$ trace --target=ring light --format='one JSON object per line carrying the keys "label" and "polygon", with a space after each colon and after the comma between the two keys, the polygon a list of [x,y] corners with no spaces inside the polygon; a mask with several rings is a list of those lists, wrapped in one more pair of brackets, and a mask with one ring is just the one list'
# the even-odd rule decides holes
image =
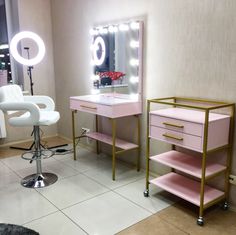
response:
{"label": "ring light", "polygon": [[[102,65],[104,61],[106,53],[106,49],[104,39],[102,37],[98,36],[98,38],[97,36],[94,42],[93,48],[93,52],[94,64],[98,66]],[[98,58],[97,51],[99,47],[99,43],[100,44],[102,53],[100,58]]]}
{"label": "ring light", "polygon": [[[43,40],[36,34],[32,32],[27,31],[23,31],[15,35],[12,39],[10,45],[10,51],[15,60],[24,65],[31,66],[38,64],[43,58],[45,54],[45,46]],[[17,46],[20,40],[24,39],[25,38],[29,38],[35,41],[38,47],[38,53],[34,58],[30,59],[26,59],[21,56],[18,51]]]}

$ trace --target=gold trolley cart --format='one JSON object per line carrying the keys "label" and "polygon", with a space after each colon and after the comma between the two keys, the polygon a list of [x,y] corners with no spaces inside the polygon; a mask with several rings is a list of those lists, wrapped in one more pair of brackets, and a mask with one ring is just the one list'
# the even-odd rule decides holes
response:
{"label": "gold trolley cart", "polygon": [[[149,196],[149,183],[153,184],[181,198],[199,206],[199,216],[197,220],[198,225],[204,225],[203,214],[205,209],[219,202],[224,202],[223,209],[228,209],[229,186],[229,176],[231,167],[233,144],[234,121],[235,111],[235,104],[215,101],[177,97],[170,97],[166,98],[151,99],[147,100],[147,142],[146,151],[146,189],[144,193],[145,198]],[[154,161],[162,164],[171,167],[171,172],[151,180],[149,178],[149,173],[150,161]],[[172,150],[168,152],[162,153],[154,156],[150,156],[150,139],[154,139],[172,144]],[[225,176],[224,181],[224,190],[219,190],[207,184],[209,180],[221,174]],[[209,155],[218,151],[225,151],[227,154],[224,165],[213,162]],[[201,157],[193,156],[177,151],[180,147],[200,153]],[[167,105],[167,108],[151,111],[151,104]]]}

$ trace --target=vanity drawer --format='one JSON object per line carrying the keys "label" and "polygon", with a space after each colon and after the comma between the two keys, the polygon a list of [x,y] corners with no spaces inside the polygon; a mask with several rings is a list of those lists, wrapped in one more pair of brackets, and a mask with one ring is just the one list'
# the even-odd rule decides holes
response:
{"label": "vanity drawer", "polygon": [[90,102],[83,101],[79,100],[75,100],[71,99],[70,102],[70,108],[76,110],[78,110],[86,112],[94,113],[96,114],[98,110],[98,108],[99,108],[97,104]]}
{"label": "vanity drawer", "polygon": [[195,123],[177,119],[161,116],[154,114],[150,113],[150,124],[151,126],[155,126],[167,129],[168,130],[172,130],[177,132],[184,133],[201,137],[203,134],[203,125],[200,123]]}
{"label": "vanity drawer", "polygon": [[163,141],[183,147],[197,151],[202,151],[202,138],[198,136],[192,135],[187,134],[163,128],[155,126],[150,126],[150,137],[155,139]]}

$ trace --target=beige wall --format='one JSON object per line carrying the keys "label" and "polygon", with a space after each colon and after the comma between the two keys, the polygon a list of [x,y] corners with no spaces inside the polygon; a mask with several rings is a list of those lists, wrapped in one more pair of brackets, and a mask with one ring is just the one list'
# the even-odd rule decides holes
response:
{"label": "beige wall", "polygon": [[[236,0],[223,0],[219,1],[211,0],[192,1],[188,0],[112,0],[108,1],[100,0],[52,0],[52,12],[54,45],[56,88],[57,99],[62,119],[58,126],[59,132],[67,137],[71,137],[71,121],[69,109],[69,96],[89,94],[90,61],[89,54],[89,30],[93,25],[97,25],[140,17],[145,21],[144,54],[144,99],[149,98],[168,96],[185,96],[229,101],[236,102],[236,81],[235,77],[236,71],[236,15]],[[80,115],[78,127],[87,126],[93,129],[94,125],[92,115]],[[144,141],[146,130],[145,123],[146,118],[144,113],[142,138]],[[234,150],[233,173],[236,174],[236,152]],[[231,194],[235,199],[236,192],[235,187]],[[103,120],[103,128],[107,130],[108,126]],[[143,151],[142,165],[145,164]],[[143,142],[143,149],[145,149],[145,142]]]}
{"label": "beige wall", "polygon": [[[34,94],[46,95],[50,96],[55,100],[55,85],[54,68],[53,55],[52,36],[51,13],[51,7],[50,0],[33,1],[31,0],[18,0],[19,14],[19,18],[20,32],[25,30],[34,32],[38,34],[43,40],[45,44],[46,50],[46,54],[42,62],[35,66],[32,72],[33,76],[34,88]],[[7,138],[0,140],[2,144],[14,141],[17,141],[31,138],[30,136],[32,128],[19,128],[7,126]],[[45,136],[57,135],[57,125],[53,125],[53,126],[42,128]],[[27,74],[27,69],[25,65],[24,70],[24,76],[25,90],[30,91],[29,78]],[[33,42],[30,46],[30,51],[32,58],[37,52],[37,46]],[[26,41],[22,41],[22,47],[30,45]]]}

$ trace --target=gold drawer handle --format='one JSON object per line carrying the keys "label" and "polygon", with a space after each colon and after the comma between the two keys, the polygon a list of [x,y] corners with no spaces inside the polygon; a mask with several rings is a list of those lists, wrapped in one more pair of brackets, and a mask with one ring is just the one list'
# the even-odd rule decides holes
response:
{"label": "gold drawer handle", "polygon": [[80,105],[80,107],[85,108],[96,110],[97,110],[97,107],[86,106],[84,105]]}
{"label": "gold drawer handle", "polygon": [[175,136],[168,134],[163,134],[164,137],[171,138],[176,140],[183,141],[183,139],[184,138]]}
{"label": "gold drawer handle", "polygon": [[184,126],[183,125],[173,124],[174,123],[163,122],[164,125],[175,127],[180,128],[184,128]]}

